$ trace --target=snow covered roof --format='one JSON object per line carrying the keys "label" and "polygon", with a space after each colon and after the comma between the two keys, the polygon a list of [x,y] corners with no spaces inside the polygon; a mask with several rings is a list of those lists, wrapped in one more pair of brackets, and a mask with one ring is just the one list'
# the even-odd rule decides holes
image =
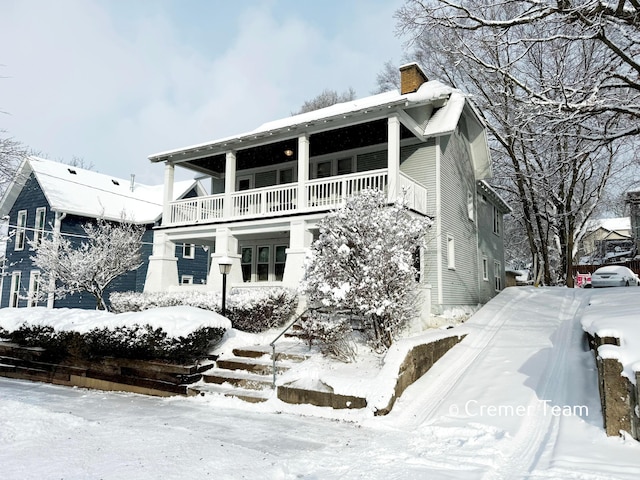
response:
{"label": "snow covered roof", "polygon": [[630,231],[631,229],[630,217],[618,217],[616,218],[592,219],[587,222],[586,231],[591,232],[602,228],[608,231],[615,231],[619,232]]}
{"label": "snow covered roof", "polygon": [[434,80],[423,83],[416,92],[401,94],[397,91],[391,91],[346,102],[340,103],[320,109],[265,123],[252,131],[182,148],[159,152],[148,157],[153,162],[164,161],[176,154],[229,145],[281,133],[291,134],[292,130],[301,127],[307,128],[317,125],[322,125],[349,117],[354,117],[395,108],[409,108],[421,105],[433,105],[437,107],[444,107],[429,119],[422,133],[426,137],[442,135],[454,132],[466,101],[467,96],[459,90]]}
{"label": "snow covered roof", "polygon": [[[162,216],[164,185],[149,186],[88,170],[36,157],[30,157],[23,162],[14,181],[0,202],[0,214],[7,214],[15,202],[31,173],[35,176],[50,206],[53,211],[95,218],[101,217],[110,220],[121,220],[123,215],[129,220],[135,223],[153,223]],[[195,179],[174,183],[174,199],[180,198],[197,185]]]}

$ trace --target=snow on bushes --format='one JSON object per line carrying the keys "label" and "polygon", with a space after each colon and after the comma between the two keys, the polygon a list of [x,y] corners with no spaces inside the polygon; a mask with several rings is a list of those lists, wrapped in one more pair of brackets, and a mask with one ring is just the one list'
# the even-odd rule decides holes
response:
{"label": "snow on bushes", "polygon": [[110,356],[123,358],[163,360],[184,363],[204,357],[231,326],[229,320],[213,312],[190,307],[161,308],[139,313],[114,314],[78,309],[48,309],[38,307],[27,309],[0,309],[0,331],[4,331],[2,337],[24,346],[37,346],[46,349],[43,359],[57,361],[70,357],[92,359]]}
{"label": "snow on bushes", "polygon": [[374,190],[365,190],[346,200],[344,206],[321,219],[318,224],[320,235],[318,240],[313,244],[305,266],[305,277],[302,287],[311,304],[334,310],[348,310],[367,319],[367,325],[373,333],[371,344],[377,350],[384,351],[388,349],[400,330],[417,313],[417,271],[414,265],[417,254],[432,223],[430,219],[411,214],[402,201],[388,206],[385,193]]}
{"label": "snow on bushes", "polygon": [[[264,288],[260,289],[233,289],[226,298],[226,315],[231,321],[232,327],[246,332],[255,333],[281,326],[292,317],[297,306],[297,294],[291,290],[279,288]],[[185,292],[151,293],[139,293],[135,292],[113,293],[110,296],[111,307],[114,312],[135,312],[158,307],[185,305],[218,312],[221,312],[221,295],[217,292],[187,291]]]}

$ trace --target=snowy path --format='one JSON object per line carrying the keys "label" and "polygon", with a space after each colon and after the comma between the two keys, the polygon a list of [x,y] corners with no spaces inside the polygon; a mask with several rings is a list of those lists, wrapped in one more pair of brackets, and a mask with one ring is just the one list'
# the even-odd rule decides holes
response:
{"label": "snowy path", "polygon": [[[461,327],[468,336],[404,393],[387,417],[372,417],[370,412],[339,412],[315,407],[287,405],[273,399],[261,405],[246,404],[238,400],[213,397],[160,399],[134,395],[81,390],[27,382],[0,379],[0,479],[155,479],[159,478],[276,479],[534,479],[631,480],[640,478],[640,443],[603,435],[592,354],[584,349],[578,318],[591,296],[604,293],[575,290],[523,288],[507,290]],[[570,408],[561,415],[555,415],[553,409]]]}

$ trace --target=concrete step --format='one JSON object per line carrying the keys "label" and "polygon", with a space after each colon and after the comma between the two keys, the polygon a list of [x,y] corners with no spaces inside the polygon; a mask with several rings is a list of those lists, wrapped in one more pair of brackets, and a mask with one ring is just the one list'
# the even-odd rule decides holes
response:
{"label": "concrete step", "polygon": [[[230,357],[232,358],[218,359],[216,362],[217,367],[221,369],[236,370],[242,370],[264,375],[268,375],[273,373],[273,363],[271,359],[236,357]],[[276,371],[281,374],[290,368],[286,366],[281,364],[276,364]]]}
{"label": "concrete step", "polygon": [[188,387],[191,391],[201,395],[223,395],[229,397],[235,397],[247,402],[254,403],[258,403],[266,401],[274,395],[274,390],[270,389],[260,390],[243,389],[243,388],[207,383],[202,383]]}
{"label": "concrete step", "polygon": [[273,379],[271,374],[267,375],[262,375],[240,370],[231,370],[219,368],[213,368],[204,373],[202,380],[207,383],[218,384],[228,384],[236,387],[240,387],[245,389],[256,390],[271,388]]}
{"label": "concrete step", "polygon": [[[298,363],[307,360],[310,356],[308,345],[296,341],[294,342],[288,342],[276,343],[276,361],[288,361]],[[264,356],[272,357],[273,351],[271,345],[258,345],[233,349],[232,353],[236,356],[250,358],[260,358]]]}

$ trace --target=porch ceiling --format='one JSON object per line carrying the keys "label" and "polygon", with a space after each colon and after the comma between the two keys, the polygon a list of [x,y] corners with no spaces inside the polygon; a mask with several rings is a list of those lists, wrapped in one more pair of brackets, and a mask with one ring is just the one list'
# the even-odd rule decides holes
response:
{"label": "porch ceiling", "polygon": [[[375,121],[348,126],[331,130],[327,130],[310,135],[310,156],[314,157],[374,145],[387,143],[387,119],[381,119]],[[298,141],[296,137],[241,149],[235,148],[237,170],[242,170],[280,164],[297,159],[298,149]],[[220,176],[225,172],[225,153],[206,154],[206,149],[194,152],[184,152],[182,161],[179,157],[174,160],[178,165],[207,175]],[[401,139],[414,137],[413,133],[401,124]]]}

